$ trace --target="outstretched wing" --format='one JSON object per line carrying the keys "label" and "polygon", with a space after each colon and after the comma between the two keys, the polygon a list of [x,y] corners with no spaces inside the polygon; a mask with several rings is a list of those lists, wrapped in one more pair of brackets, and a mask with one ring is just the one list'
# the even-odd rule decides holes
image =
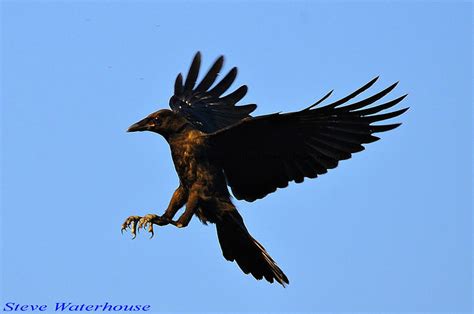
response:
{"label": "outstretched wing", "polygon": [[262,198],[280,188],[286,187],[290,181],[301,182],[306,178],[314,178],[337,166],[340,160],[350,159],[352,153],[364,150],[363,144],[373,142],[380,139],[372,134],[395,129],[399,124],[372,125],[372,123],[396,117],[405,112],[408,108],[382,114],[378,112],[392,107],[404,99],[406,95],[376,106],[367,107],[386,95],[398,84],[396,83],[369,98],[345,106],[349,100],[366,90],[376,82],[377,77],[350,95],[331,104],[320,107],[315,107],[329,97],[332,91],[316,103],[301,111],[282,114],[277,113],[243,120],[237,124],[209,135],[208,137],[214,156],[223,168],[229,185],[237,199],[252,201]]}
{"label": "outstretched wing", "polygon": [[193,60],[184,84],[181,72],[176,78],[174,90],[174,94],[170,99],[170,106],[172,110],[182,115],[198,129],[206,133],[210,133],[234,124],[245,118],[250,117],[249,114],[256,109],[257,105],[253,104],[238,106],[235,104],[242,99],[247,92],[247,86],[243,85],[233,92],[225,96],[221,97],[229,88],[236,78],[237,72],[237,67],[232,68],[228,74],[217,84],[211,88],[217,77],[222,67],[224,60],[223,56],[219,57],[199,84],[195,87],[199,72],[201,60],[200,52],[197,52]]}

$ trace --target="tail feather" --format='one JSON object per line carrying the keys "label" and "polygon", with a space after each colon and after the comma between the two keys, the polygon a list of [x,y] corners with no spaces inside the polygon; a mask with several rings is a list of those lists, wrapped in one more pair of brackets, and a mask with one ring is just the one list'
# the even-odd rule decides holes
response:
{"label": "tail feather", "polygon": [[224,213],[216,223],[217,233],[224,257],[230,261],[236,261],[243,272],[247,274],[251,273],[256,279],[260,280],[264,278],[271,283],[275,281],[283,286],[290,283],[288,279],[281,269],[280,269],[261,244],[250,235],[245,226],[242,218],[235,208]]}

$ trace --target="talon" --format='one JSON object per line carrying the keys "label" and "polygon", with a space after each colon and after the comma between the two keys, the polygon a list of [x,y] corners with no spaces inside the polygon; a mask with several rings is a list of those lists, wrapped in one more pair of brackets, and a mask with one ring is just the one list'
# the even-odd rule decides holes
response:
{"label": "talon", "polygon": [[140,219],[142,218],[138,216],[129,216],[122,225],[121,231],[123,235],[123,231],[129,229],[131,230],[132,238],[133,240],[136,236],[136,226],[138,222],[139,218]]}
{"label": "talon", "polygon": [[131,232],[133,236],[132,240],[133,239],[137,238],[136,237],[136,233],[137,229],[136,230],[137,222],[138,221],[133,221],[131,228]]}
{"label": "talon", "polygon": [[144,227],[146,224],[145,220],[144,222],[145,217],[144,217],[139,221],[138,225],[138,229],[144,228]]}
{"label": "talon", "polygon": [[151,238],[154,236],[153,224],[156,223],[157,223],[158,225],[159,221],[156,221],[159,216],[152,214],[147,214],[139,220],[138,225],[138,229],[144,228],[142,229],[147,229],[147,231],[151,233],[150,239]]}
{"label": "talon", "polygon": [[151,234],[150,239],[152,239],[154,235],[153,225],[151,222],[148,229],[148,232],[152,233]]}
{"label": "talon", "polygon": [[121,232],[126,231],[129,227],[133,236],[132,239],[135,239],[136,235],[140,232],[140,229],[146,229],[151,234],[150,239],[153,238],[154,234],[153,223],[162,226],[168,224],[169,220],[154,214],[148,214],[143,217],[137,216],[132,216],[128,217],[122,225]]}

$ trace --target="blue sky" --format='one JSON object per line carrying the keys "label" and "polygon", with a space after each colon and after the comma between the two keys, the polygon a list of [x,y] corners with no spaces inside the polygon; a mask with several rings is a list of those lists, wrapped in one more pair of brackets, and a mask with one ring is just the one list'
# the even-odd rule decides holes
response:
{"label": "blue sky", "polygon": [[[61,301],[94,304],[150,304],[155,312],[348,311],[469,311],[471,306],[472,190],[472,3],[344,2],[128,2],[110,1],[45,2],[3,1],[2,6],[2,81],[1,88],[2,128],[2,204],[2,302],[50,304]],[[395,120],[405,123],[323,177],[287,188],[254,203],[235,202],[253,236],[261,241],[291,280],[287,289],[248,277],[222,257],[214,226],[202,226],[195,218],[187,229],[158,228],[152,241],[143,232],[133,242],[128,234],[120,236],[120,223],[131,214],[162,213],[178,183],[165,140],[154,134],[125,134],[126,127],[151,112],[167,106],[177,72],[186,71],[196,50],[203,52],[203,64],[206,68],[221,54],[226,55],[226,69],[239,66],[237,84],[248,84],[250,90],[243,102],[259,104],[256,114],[299,110],[334,88],[333,100],[344,96],[376,76],[381,76],[372,93],[400,80],[399,86],[387,100],[409,92],[408,98],[398,107],[411,106],[408,112]]]}

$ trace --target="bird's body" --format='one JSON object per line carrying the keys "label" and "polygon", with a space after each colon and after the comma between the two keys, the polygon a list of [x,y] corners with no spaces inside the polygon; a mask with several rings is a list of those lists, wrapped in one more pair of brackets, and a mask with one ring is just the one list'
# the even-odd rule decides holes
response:
{"label": "bird's body", "polygon": [[195,195],[199,200],[199,205],[196,214],[202,222],[206,222],[216,223],[216,215],[215,211],[209,202],[216,198],[230,203],[230,194],[228,190],[223,172],[219,165],[213,162],[212,157],[208,155],[210,152],[205,134],[189,124],[168,140],[174,165],[180,181],[180,185],[186,195]]}
{"label": "bird's body", "polygon": [[[373,125],[371,123],[396,117],[405,112],[407,108],[382,114],[378,113],[394,106],[406,96],[402,96],[381,105],[369,106],[386,95],[394,88],[395,84],[366,99],[347,105],[348,101],[362,93],[375,83],[377,77],[349,95],[333,103],[320,107],[315,107],[330,96],[331,92],[314,104],[300,111],[282,114],[273,114],[255,117],[250,116],[256,105],[235,106],[246,93],[247,87],[243,86],[226,96],[220,97],[229,87],[235,78],[237,71],[235,67],[217,84],[211,88],[222,66],[223,58],[217,60],[199,84],[195,87],[200,65],[200,53],[194,59],[184,85],[180,73],[176,79],[175,92],[170,101],[171,110],[164,109],[153,113],[130,127],[128,131],[151,131],[162,135],[169,144],[174,164],[180,183],[163,215],[129,216],[122,226],[122,230],[130,228],[135,236],[137,228],[147,227],[153,235],[153,225],[162,225],[172,224],[181,228],[187,226],[195,214],[204,224],[211,223],[216,225],[217,233],[224,257],[228,260],[235,261],[246,274],[250,273],[257,279],[264,278],[270,282],[276,281],[284,286],[289,283],[288,278],[268,254],[263,246],[250,235],[242,218],[232,202],[228,185],[237,199],[252,202],[288,185],[292,181],[299,183],[306,178],[315,178],[336,167],[340,160],[349,159],[353,153],[364,150],[363,144],[370,143],[380,139],[372,134],[397,128],[400,124]],[[172,220],[182,206],[187,207],[177,221]]]}
{"label": "bird's body", "polygon": [[[205,224],[209,222],[216,225],[219,240],[225,257],[229,260],[236,261],[246,274],[251,272],[257,279],[265,278],[271,282],[276,281],[283,285],[289,282],[286,276],[271,258],[260,243],[253,238],[246,228],[243,220],[232,202],[222,167],[216,154],[210,146],[209,137],[177,114],[169,110],[161,110],[145,118],[147,125],[159,120],[161,125],[159,132],[169,144],[174,165],[180,181],[180,185],[176,190],[164,215],[160,217],[156,215],[148,215],[144,217],[132,216],[127,219],[127,224],[139,223],[143,225],[150,224],[151,233],[153,224],[163,225],[171,223],[181,228],[187,226],[194,214]],[[186,210],[176,223],[172,220],[177,211],[186,203]]]}

